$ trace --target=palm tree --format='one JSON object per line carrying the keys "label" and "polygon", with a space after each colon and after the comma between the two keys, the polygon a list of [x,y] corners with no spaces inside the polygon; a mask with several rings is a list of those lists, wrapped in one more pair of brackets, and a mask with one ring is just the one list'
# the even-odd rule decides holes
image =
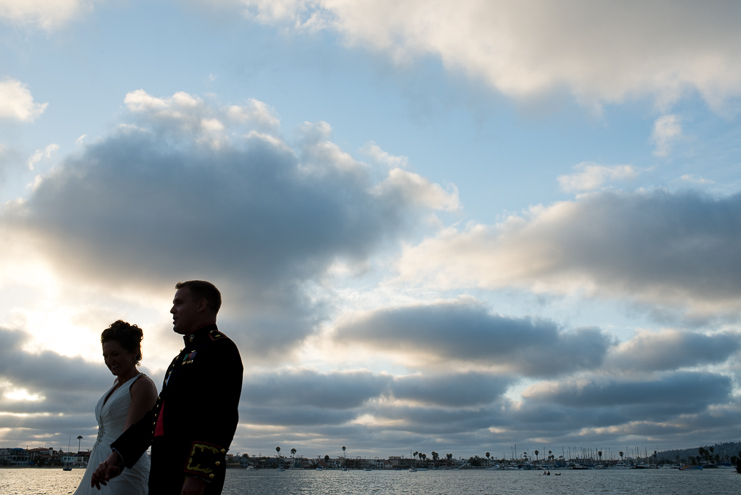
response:
{"label": "palm tree", "polygon": [[601,464],[602,452],[603,451],[598,451],[598,456]]}
{"label": "palm tree", "polygon": [[345,451],[346,453],[346,446],[342,446],[343,456],[343,470],[345,470],[347,469],[346,456]]}
{"label": "palm tree", "polygon": [[538,460],[538,457],[539,451],[537,450],[535,450],[534,453],[536,456],[536,464]]}
{"label": "palm tree", "polygon": [[485,455],[487,459],[487,465],[489,465],[490,453],[491,452],[486,452]]}
{"label": "palm tree", "polygon": [[83,436],[79,436],[77,437],[78,441],[78,452],[80,451],[81,447],[81,439],[83,439]]}
{"label": "palm tree", "polygon": [[623,458],[624,453],[625,452],[621,451],[620,450],[619,455],[621,459],[622,462]]}
{"label": "palm tree", "polygon": [[292,461],[292,465],[291,469],[295,468],[295,455],[297,451],[297,449],[293,448],[291,449]]}

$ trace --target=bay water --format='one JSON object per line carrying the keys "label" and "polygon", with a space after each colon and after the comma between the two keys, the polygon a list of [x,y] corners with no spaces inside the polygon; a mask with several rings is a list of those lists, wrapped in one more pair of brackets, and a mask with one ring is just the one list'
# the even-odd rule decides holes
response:
{"label": "bay water", "polygon": [[[272,470],[233,470],[227,471],[224,495],[291,495],[296,494],[343,495],[434,495],[438,494],[485,495],[543,494],[550,495],[610,494],[693,495],[700,493],[719,495],[741,494],[741,475],[730,469],[692,471],[666,470],[624,470],[552,471],[548,477],[537,471],[455,470],[434,470],[411,473],[407,471],[390,471],[288,470],[283,472]],[[30,468],[0,468],[0,495],[66,495],[74,493],[83,474],[82,468],[67,473],[60,469]]]}

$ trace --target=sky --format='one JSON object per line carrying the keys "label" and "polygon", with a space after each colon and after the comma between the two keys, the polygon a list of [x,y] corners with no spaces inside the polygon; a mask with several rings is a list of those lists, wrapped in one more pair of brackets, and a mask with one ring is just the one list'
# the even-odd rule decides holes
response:
{"label": "sky", "polygon": [[169,315],[175,282],[206,279],[221,289],[224,303],[217,323],[239,346],[245,366],[239,424],[231,452],[273,455],[276,445],[306,457],[339,456],[343,445],[351,456],[407,455],[411,452],[508,457],[514,452],[591,448],[609,452],[685,448],[741,439],[741,260],[741,4],[733,1],[566,1],[424,0],[0,0],[0,446],[68,448],[80,434],[82,450],[91,448],[97,433],[93,406],[114,380],[102,361],[99,332],[119,318],[144,328],[142,370],[160,384],[166,367],[183,346]]}

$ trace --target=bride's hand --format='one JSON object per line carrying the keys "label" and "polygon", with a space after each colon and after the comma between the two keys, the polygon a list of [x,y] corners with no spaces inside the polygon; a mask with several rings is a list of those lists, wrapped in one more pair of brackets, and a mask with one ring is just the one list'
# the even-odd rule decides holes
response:
{"label": "bride's hand", "polygon": [[99,490],[101,485],[106,485],[109,480],[119,475],[122,471],[121,460],[120,456],[114,451],[106,460],[99,464],[99,465],[94,472],[91,478],[91,487],[95,487]]}

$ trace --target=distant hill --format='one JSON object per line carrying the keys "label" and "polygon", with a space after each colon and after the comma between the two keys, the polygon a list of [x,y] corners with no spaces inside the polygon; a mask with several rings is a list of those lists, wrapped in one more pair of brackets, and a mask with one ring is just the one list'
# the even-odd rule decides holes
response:
{"label": "distant hill", "polygon": [[741,442],[728,442],[712,445],[702,445],[695,448],[661,451],[657,453],[657,457],[660,462],[663,458],[671,462],[676,462],[677,456],[679,456],[680,461],[689,459],[699,455],[699,448],[701,447],[707,450],[711,447],[714,449],[713,456],[717,455],[721,455],[721,462],[728,460],[733,456],[739,456],[739,452],[741,451]]}

